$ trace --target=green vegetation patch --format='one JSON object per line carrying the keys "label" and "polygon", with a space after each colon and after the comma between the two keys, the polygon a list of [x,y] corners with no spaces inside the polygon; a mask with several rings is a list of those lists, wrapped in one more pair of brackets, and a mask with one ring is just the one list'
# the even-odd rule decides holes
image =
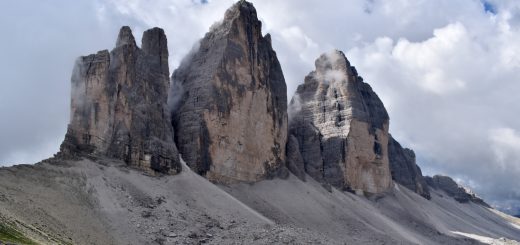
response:
{"label": "green vegetation patch", "polygon": [[11,243],[23,245],[37,245],[37,243],[26,237],[20,232],[12,228],[6,224],[0,221],[0,242],[7,243]]}

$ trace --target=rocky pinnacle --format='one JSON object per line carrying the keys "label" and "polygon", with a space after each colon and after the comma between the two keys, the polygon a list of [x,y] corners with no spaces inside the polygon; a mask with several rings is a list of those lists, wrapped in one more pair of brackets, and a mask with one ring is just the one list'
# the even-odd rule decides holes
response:
{"label": "rocky pinnacle", "polygon": [[158,172],[174,174],[180,171],[179,156],[173,141],[173,130],[167,103],[169,84],[168,55],[166,37],[163,30],[159,28],[154,28],[144,32],[142,40],[142,50],[137,46],[130,28],[125,26],[121,28],[115,47],[112,51],[103,50],[91,55],[80,57],[76,62],[72,77],[72,84],[71,117],[66,136],[61,146],[61,155],[97,155],[115,158],[125,161],[128,165],[152,172]]}
{"label": "rocky pinnacle", "polygon": [[386,191],[392,186],[392,182],[389,168],[388,149],[388,132],[389,120],[388,115],[381,101],[368,84],[363,81],[341,51],[334,50],[319,57],[315,63],[316,69],[307,75],[303,84],[299,86],[291,102],[289,110],[290,122],[290,134],[296,137],[298,141],[306,172],[316,180],[330,184],[337,188],[372,193],[380,193]]}
{"label": "rocky pinnacle", "polygon": [[249,182],[261,180],[272,176],[284,165],[287,134],[287,109],[286,86],[283,74],[275,52],[273,51],[269,34],[262,36],[261,23],[252,4],[245,1],[240,1],[227,10],[221,23],[212,27],[200,42],[200,46],[188,56],[174,73],[171,80],[184,91],[177,106],[173,110],[173,114],[177,145],[188,165],[195,171],[213,181],[220,182],[244,181]]}

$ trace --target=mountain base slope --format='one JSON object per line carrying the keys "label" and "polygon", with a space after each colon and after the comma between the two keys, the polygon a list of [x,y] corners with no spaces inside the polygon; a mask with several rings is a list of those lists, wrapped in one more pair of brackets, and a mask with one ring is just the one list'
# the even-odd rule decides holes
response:
{"label": "mountain base slope", "polygon": [[0,216],[3,224],[13,224],[17,233],[37,244],[222,244],[376,244],[387,243],[410,244],[479,244],[465,234],[471,234],[496,239],[520,240],[520,230],[494,211],[473,203],[460,204],[440,191],[433,191],[431,202],[399,185],[384,194],[365,197],[334,189],[330,192],[308,176],[306,183],[292,175],[286,180],[279,179],[267,180],[253,184],[215,185],[192,171],[183,163],[183,172],[175,176],[150,176],[129,167],[123,162],[109,159],[83,159],[79,161],[53,160],[32,165],[23,165],[0,169]]}

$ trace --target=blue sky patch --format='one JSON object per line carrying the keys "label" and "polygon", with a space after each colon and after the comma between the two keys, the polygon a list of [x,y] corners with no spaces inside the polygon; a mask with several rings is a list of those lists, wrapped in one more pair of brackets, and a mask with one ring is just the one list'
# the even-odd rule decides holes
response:
{"label": "blue sky patch", "polygon": [[488,13],[496,14],[497,12],[495,6],[493,6],[490,2],[486,1],[482,1],[482,2],[485,12],[490,12]]}

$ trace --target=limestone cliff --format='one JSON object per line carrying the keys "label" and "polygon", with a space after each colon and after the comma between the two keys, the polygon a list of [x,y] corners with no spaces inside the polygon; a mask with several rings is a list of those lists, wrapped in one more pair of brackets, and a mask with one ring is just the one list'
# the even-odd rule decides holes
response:
{"label": "limestone cliff", "polygon": [[341,51],[337,50],[320,56],[315,62],[316,70],[307,75],[303,84],[298,87],[295,95],[291,101],[289,110],[291,118],[290,123],[290,133],[298,139],[300,151],[303,159],[306,172],[316,180],[327,183],[339,188],[375,193],[383,192],[391,187],[392,181],[389,168],[388,145],[389,136],[388,132],[389,122],[389,117],[381,101],[368,84],[363,81]]}
{"label": "limestone cliff", "polygon": [[115,158],[125,161],[128,165],[152,172],[157,171],[164,173],[177,173],[180,169],[178,153],[173,141],[173,133],[169,111],[166,105],[169,87],[169,75],[167,41],[163,29],[154,28],[144,32],[142,40],[142,49],[137,46],[129,27],[122,27],[117,40],[115,48],[111,51],[104,50],[97,53],[79,58],[75,65],[72,77],[71,115],[70,122],[65,139],[61,146],[61,155],[71,155],[82,154],[101,155]]}
{"label": "limestone cliff", "polygon": [[193,170],[213,181],[220,182],[230,182],[239,181],[254,182],[273,175],[285,162],[285,147],[287,139],[287,107],[286,86],[281,67],[272,48],[269,34],[262,36],[261,23],[257,18],[256,11],[252,4],[245,1],[240,1],[227,10],[223,21],[213,26],[200,42],[200,46],[186,58],[172,76],[173,83],[183,91],[178,102],[174,103],[173,113],[176,143],[183,158]]}
{"label": "limestone cliff", "polygon": [[428,186],[423,176],[420,167],[416,163],[416,159],[415,154],[412,150],[407,148],[403,148],[394,138],[390,136],[389,143],[389,158],[390,168],[393,180],[411,190],[417,193],[427,199],[430,199],[430,195]]}

